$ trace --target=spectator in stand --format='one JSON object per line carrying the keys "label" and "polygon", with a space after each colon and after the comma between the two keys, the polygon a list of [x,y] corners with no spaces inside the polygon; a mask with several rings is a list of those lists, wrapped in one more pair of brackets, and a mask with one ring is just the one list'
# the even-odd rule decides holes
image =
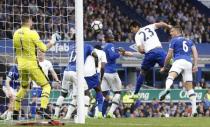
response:
{"label": "spectator in stand", "polygon": [[200,86],[204,89],[208,88],[207,87],[207,84],[204,78],[202,78],[200,82]]}
{"label": "spectator in stand", "polygon": [[132,8],[135,8],[137,13],[143,17],[147,17],[145,19],[151,23],[163,20],[161,21],[169,22],[169,24],[180,24],[186,37],[188,37],[193,40],[195,40],[196,43],[207,42],[209,43],[210,41],[208,26],[209,25],[207,19],[205,15],[200,13],[198,9],[191,4],[186,0],[177,0],[173,1],[167,0],[154,0],[150,1],[144,0],[123,0],[126,4]]}
{"label": "spectator in stand", "polygon": [[195,82],[194,85],[195,83],[195,88],[193,89],[197,90],[201,90],[202,88],[200,83],[198,81],[197,85]]}
{"label": "spectator in stand", "polygon": [[210,89],[208,89],[208,90],[204,97],[204,102],[203,100],[204,104],[204,109],[207,110],[210,108]]}

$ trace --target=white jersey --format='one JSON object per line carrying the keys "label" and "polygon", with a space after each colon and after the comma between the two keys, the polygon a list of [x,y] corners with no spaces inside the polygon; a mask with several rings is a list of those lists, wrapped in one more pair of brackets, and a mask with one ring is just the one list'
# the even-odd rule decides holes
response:
{"label": "white jersey", "polygon": [[136,33],[135,37],[135,41],[138,48],[138,46],[143,46],[143,47],[145,51],[145,53],[146,53],[153,49],[157,47],[162,47],[161,43],[156,33],[155,29],[157,29],[155,25],[156,24],[150,24],[152,25],[148,25],[139,29],[140,30]]}
{"label": "white jersey", "polygon": [[96,53],[98,57],[99,62],[98,65],[97,72],[100,73],[101,69],[102,63],[107,63],[106,55],[104,51],[102,50],[94,49],[94,50]]}
{"label": "white jersey", "polygon": [[94,57],[90,55],[89,55],[86,60],[85,62],[84,69],[84,77],[88,77],[92,76],[97,73],[96,70]]}
{"label": "white jersey", "polygon": [[[50,70],[54,70],[53,69],[52,63],[48,60],[43,60],[45,61],[39,62],[39,64],[41,67],[45,75],[48,77],[48,73]],[[33,87],[41,87],[39,86],[38,86],[33,80]]]}
{"label": "white jersey", "polygon": [[87,77],[92,76],[97,73],[100,73],[101,67],[101,63],[103,62],[107,63],[106,55],[104,51],[96,49],[93,50],[96,52],[96,53],[98,57],[98,66],[96,69],[95,65],[95,61],[93,56],[88,56],[85,63],[85,75],[84,73],[85,77]]}

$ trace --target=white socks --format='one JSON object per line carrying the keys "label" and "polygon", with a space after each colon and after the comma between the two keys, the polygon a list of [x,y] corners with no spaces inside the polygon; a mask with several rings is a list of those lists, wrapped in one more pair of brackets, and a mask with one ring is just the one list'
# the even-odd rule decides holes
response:
{"label": "white socks", "polygon": [[60,107],[62,104],[64,100],[64,97],[63,96],[59,96],[59,97],[56,103],[55,112],[54,116],[58,117],[59,115]]}
{"label": "white socks", "polygon": [[120,100],[120,94],[115,94],[112,100],[112,104],[110,109],[108,113],[114,114],[112,113],[115,111],[119,104]]}
{"label": "white socks", "polygon": [[188,95],[191,102],[192,108],[192,114],[197,113],[196,107],[197,109],[196,104],[196,94],[193,89],[192,89],[188,91]]}
{"label": "white socks", "polygon": [[11,120],[12,118],[13,111],[9,111],[7,112],[7,116],[6,120]]}
{"label": "white socks", "polygon": [[165,92],[169,90],[171,87],[173,83],[174,78],[172,76],[168,76],[165,84],[166,84],[165,88],[166,86],[165,91]]}
{"label": "white socks", "polygon": [[76,98],[74,98],[71,103],[68,107],[68,110],[66,115],[64,119],[70,119],[72,114],[76,108]]}
{"label": "white socks", "polygon": [[84,100],[85,108],[84,110],[85,116],[88,116],[88,112],[90,104],[89,105],[90,101],[89,103],[90,99],[89,96],[84,96]]}

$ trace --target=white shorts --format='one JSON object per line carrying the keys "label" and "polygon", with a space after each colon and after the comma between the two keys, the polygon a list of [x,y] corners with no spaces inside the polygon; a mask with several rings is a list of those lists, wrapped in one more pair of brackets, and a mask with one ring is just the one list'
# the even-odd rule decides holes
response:
{"label": "white shorts", "polygon": [[193,81],[192,74],[192,63],[183,59],[178,59],[180,60],[177,60],[173,63],[171,68],[169,72],[175,72],[179,75],[181,72],[183,79],[184,82],[190,81]]}
{"label": "white shorts", "polygon": [[[15,89],[11,87],[10,86],[11,93],[12,91],[13,96],[16,96],[17,92],[17,89]],[[7,90],[6,86],[3,86],[3,90],[7,98],[8,96],[9,98],[8,92],[8,88]]]}
{"label": "white shorts", "polygon": [[77,81],[77,76],[76,72],[72,71],[64,71],[62,83],[62,92],[66,93],[67,92],[72,91],[72,94],[73,96],[76,95],[77,91],[77,85],[76,87]]}
{"label": "white shorts", "polygon": [[121,91],[122,85],[122,83],[119,77],[118,73],[104,73],[103,79],[102,80],[101,87],[102,91],[106,91],[111,90],[115,92],[116,91]]}
{"label": "white shorts", "polygon": [[[71,91],[73,92],[69,93],[73,96],[76,96],[77,94],[78,85],[77,84],[77,73],[73,71],[64,71],[62,83],[62,91],[65,93]],[[87,84],[86,83],[84,79],[84,84],[79,86],[84,86],[84,90],[87,90],[88,88]]]}

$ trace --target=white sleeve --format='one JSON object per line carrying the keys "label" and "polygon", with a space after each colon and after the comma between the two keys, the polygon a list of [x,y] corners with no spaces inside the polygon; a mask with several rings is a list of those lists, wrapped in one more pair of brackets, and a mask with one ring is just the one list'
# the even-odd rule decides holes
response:
{"label": "white sleeve", "polygon": [[102,58],[101,62],[107,63],[106,55],[104,51],[102,51]]}
{"label": "white sleeve", "polygon": [[142,41],[141,37],[138,32],[137,32],[135,36],[135,42],[137,46],[137,47],[142,45],[142,43],[141,39]]}
{"label": "white sleeve", "polygon": [[49,70],[54,70],[54,69],[51,62],[49,60],[48,63]]}
{"label": "white sleeve", "polygon": [[159,29],[155,26],[155,23],[153,24],[148,25],[149,28],[153,30]]}

